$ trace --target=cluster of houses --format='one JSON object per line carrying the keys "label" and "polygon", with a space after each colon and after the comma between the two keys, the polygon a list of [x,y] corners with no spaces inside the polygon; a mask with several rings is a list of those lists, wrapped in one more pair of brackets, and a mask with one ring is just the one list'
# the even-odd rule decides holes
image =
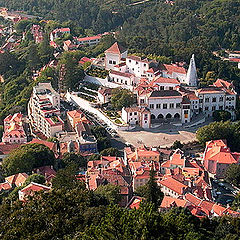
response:
{"label": "cluster of houses", "polygon": [[[70,150],[71,148],[71,152],[86,152],[97,153],[97,142],[90,129],[91,122],[87,119],[83,112],[79,110],[68,111],[65,117],[61,116],[60,105],[60,94],[55,91],[52,87],[50,83],[40,83],[33,88],[33,92],[28,105],[28,116],[32,130],[33,134],[37,136],[41,136],[42,139],[46,138],[57,137],[60,143],[60,151],[62,154]],[[65,122],[63,119],[63,117],[67,118]],[[65,125],[69,125],[66,127]]]}
{"label": "cluster of houses", "polygon": [[[116,42],[110,48],[105,51],[105,55],[103,67],[109,72],[108,82],[114,83],[114,87],[127,88],[137,95],[137,105],[129,108],[122,108],[122,118],[124,122],[130,125],[139,125],[144,128],[149,128],[154,123],[159,123],[168,121],[177,122],[183,124],[192,122],[201,114],[203,118],[212,116],[214,111],[223,110],[230,112],[233,120],[235,117],[235,111],[237,96],[234,86],[232,83],[219,79],[210,86],[203,88],[198,88],[198,84],[197,71],[194,56],[191,58],[188,70],[180,63],[170,64],[160,64],[156,61],[131,55],[128,55],[128,51]],[[111,91],[107,87],[99,89],[98,99],[103,103],[109,102],[111,98]]]}
{"label": "cluster of houses", "polygon": [[[110,34],[109,32],[104,32],[106,33],[95,35],[96,36],[78,37],[73,37],[73,39],[71,41],[70,39],[63,42],[63,50],[66,51],[70,51],[78,49],[81,46],[86,46],[84,45],[92,46],[96,45],[101,42],[100,41],[103,36]],[[67,34],[71,34],[71,32],[70,28],[55,28],[50,34],[50,45],[55,48],[59,48],[58,44],[56,43],[56,39],[61,38],[62,38]]]}
{"label": "cluster of houses", "polygon": [[156,171],[156,180],[161,189],[164,194],[164,197],[159,210],[175,207],[184,207],[189,209],[192,214],[200,218],[205,217],[221,216],[225,214],[239,216],[239,212],[234,211],[215,202],[213,198],[213,188],[209,177],[219,178],[223,178],[223,173],[230,164],[239,162],[239,153],[232,153],[223,140],[217,140],[208,142],[202,158],[198,160],[190,157],[186,157],[180,149],[174,151],[156,148],[150,148],[143,146],[137,148],[131,147],[126,147],[124,151],[124,158],[116,157],[110,157],[102,156],[99,160],[89,161],[86,176],[86,184],[89,189],[94,190],[99,186],[109,184],[120,186],[120,194],[122,198],[120,205],[132,208],[139,208],[142,198],[133,194],[136,190],[147,183],[150,177],[150,172],[152,168]]}
{"label": "cluster of houses", "polygon": [[33,196],[34,193],[40,191],[50,191],[51,187],[51,181],[56,175],[56,173],[54,169],[50,166],[45,166],[33,170],[31,174],[36,174],[36,173],[41,175],[44,176],[45,180],[45,185],[33,182],[31,182],[28,184],[25,183],[28,178],[31,175],[29,175],[25,173],[19,173],[6,177],[4,182],[0,184],[0,192],[2,191],[9,192],[13,190],[16,187],[20,188],[19,192],[18,190],[19,200],[22,201],[27,201],[27,200],[29,196]]}

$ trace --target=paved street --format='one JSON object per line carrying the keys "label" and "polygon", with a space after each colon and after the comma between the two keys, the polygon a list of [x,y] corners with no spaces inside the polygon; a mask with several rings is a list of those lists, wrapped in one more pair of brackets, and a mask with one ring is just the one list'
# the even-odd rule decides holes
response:
{"label": "paved street", "polygon": [[125,142],[138,146],[143,143],[144,143],[149,146],[153,146],[170,147],[177,140],[178,140],[184,143],[192,142],[192,141],[196,140],[196,131],[201,127],[210,123],[212,119],[208,119],[206,122],[197,126],[189,128],[187,128],[180,126],[176,126],[172,124],[164,124],[160,126],[157,126],[147,130],[145,130],[138,128],[133,129],[135,130],[125,131],[118,131],[118,133],[125,141]]}
{"label": "paved street", "polygon": [[178,140],[184,143],[190,142],[196,140],[196,135],[195,133],[196,129],[190,130],[183,129],[177,130],[179,129],[174,129],[158,130],[158,132],[156,129],[152,130],[145,131],[145,130],[122,131],[118,131],[119,135],[127,142],[133,145],[138,146],[144,143],[149,146],[153,146],[170,147],[177,140]]}

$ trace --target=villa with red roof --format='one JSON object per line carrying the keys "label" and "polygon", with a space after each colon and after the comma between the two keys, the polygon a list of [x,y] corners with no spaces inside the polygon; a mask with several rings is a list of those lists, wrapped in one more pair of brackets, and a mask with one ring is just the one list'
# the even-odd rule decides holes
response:
{"label": "villa with red roof", "polygon": [[229,165],[239,163],[240,157],[240,153],[232,153],[230,149],[227,145],[226,141],[220,140],[213,140],[206,143],[206,146],[203,158],[203,164],[205,168],[209,173],[210,176],[218,178],[223,178],[225,172]]}
{"label": "villa with red roof", "polygon": [[70,28],[58,28],[54,30],[50,33],[50,41],[53,41],[57,38],[61,37],[65,34],[70,34]]}
{"label": "villa with red roof", "polygon": [[23,115],[20,113],[15,113],[14,115],[10,115],[5,118],[4,121],[4,131],[2,139],[3,144],[4,143],[8,143],[12,144],[14,143],[23,144],[27,142],[27,137],[25,131],[23,127]]}
{"label": "villa with red roof", "polygon": [[183,67],[176,64],[163,64],[163,65],[162,69],[163,77],[167,78],[171,78],[179,80],[181,83],[185,83],[185,82],[187,75],[187,70]]}
{"label": "villa with red roof", "polygon": [[179,198],[179,197],[184,195],[188,190],[188,186],[179,181],[174,178],[170,176],[171,177],[167,177],[162,180],[159,181],[159,185],[161,186],[161,189],[164,194],[164,195],[168,195],[174,198]]}
{"label": "villa with red roof", "polygon": [[29,196],[33,196],[35,192],[43,191],[46,192],[50,191],[51,188],[47,186],[40,184],[32,182],[24,188],[20,190],[19,190],[18,194],[19,192],[19,200],[22,201],[27,201],[27,199]]}
{"label": "villa with red roof", "polygon": [[121,46],[116,42],[110,48],[105,51],[105,67],[107,70],[114,69],[114,66],[119,64],[120,63],[122,59],[126,59],[127,55],[127,49]]}

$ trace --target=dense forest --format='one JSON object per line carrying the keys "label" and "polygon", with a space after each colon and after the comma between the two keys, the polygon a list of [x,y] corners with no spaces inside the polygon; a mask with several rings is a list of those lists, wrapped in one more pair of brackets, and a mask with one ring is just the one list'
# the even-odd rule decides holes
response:
{"label": "dense forest", "polygon": [[93,192],[85,189],[81,184],[58,179],[59,184],[54,186],[56,188],[49,193],[44,193],[36,194],[35,197],[24,204],[18,201],[6,200],[0,207],[0,238],[6,240],[28,240],[32,239],[36,240],[59,239],[110,240],[159,240],[226,240],[230,239],[235,240],[239,239],[239,229],[240,219],[227,216],[210,219],[207,218],[199,219],[191,214],[189,210],[180,208],[174,208],[169,211],[165,211],[161,212],[157,211],[152,202],[145,201],[138,210],[132,209],[122,208],[115,204],[116,194],[112,194],[110,200],[103,191],[97,191]]}
{"label": "dense forest", "polygon": [[22,10],[41,17],[45,19],[52,19],[61,22],[71,22],[84,29],[91,29],[95,33],[101,33],[105,31],[119,31],[118,40],[131,49],[129,51],[147,54],[153,54],[170,57],[172,61],[185,61],[188,63],[192,53],[195,53],[199,74],[205,85],[211,82],[206,75],[209,71],[213,72],[213,78],[221,77],[230,80],[234,80],[238,88],[240,74],[236,67],[225,62],[219,61],[212,55],[212,51],[224,49],[237,50],[240,43],[240,2],[236,0],[176,0],[173,5],[167,4],[162,0],[151,0],[142,4],[134,5],[130,4],[139,1],[124,0],[111,0],[107,1],[81,0],[72,1],[66,0],[34,0],[0,0],[0,6],[5,6],[12,10]]}

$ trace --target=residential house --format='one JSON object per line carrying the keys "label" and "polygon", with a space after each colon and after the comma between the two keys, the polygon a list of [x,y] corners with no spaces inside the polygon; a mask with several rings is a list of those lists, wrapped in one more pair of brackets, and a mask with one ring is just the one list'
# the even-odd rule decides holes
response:
{"label": "residential house", "polygon": [[14,115],[10,115],[5,118],[4,121],[4,130],[2,140],[3,143],[16,143],[23,144],[27,142],[27,138],[23,125],[23,115],[20,113],[15,113]]}
{"label": "residential house", "polygon": [[213,140],[206,143],[206,146],[203,157],[203,164],[205,168],[209,173],[210,176],[218,178],[223,178],[226,170],[231,164],[235,164],[239,163],[240,157],[240,153],[231,152],[230,148],[227,145],[226,141],[222,140]]}
{"label": "residential house", "polygon": [[109,103],[111,100],[112,93],[112,89],[111,88],[101,87],[98,90],[98,101],[102,104]]}
{"label": "residential house", "polygon": [[70,34],[70,28],[58,28],[54,30],[50,33],[50,41],[54,41],[56,39],[62,37],[66,34]]}
{"label": "residential house", "polygon": [[32,182],[31,183],[22,189],[18,191],[19,195],[19,200],[22,201],[27,201],[27,200],[29,196],[33,196],[35,192],[43,191],[46,192],[50,191],[51,188],[47,186],[40,184]]}
{"label": "residential house", "polygon": [[146,129],[150,128],[151,124],[151,121],[150,112],[147,108],[143,107],[131,107],[125,108],[126,107],[122,108],[122,118],[124,122],[130,125],[134,126],[138,125],[143,128]]}
{"label": "residential house", "polygon": [[121,46],[116,42],[110,48],[105,51],[105,66],[106,70],[108,70],[113,69],[115,65],[117,65],[127,57],[127,49]]}

